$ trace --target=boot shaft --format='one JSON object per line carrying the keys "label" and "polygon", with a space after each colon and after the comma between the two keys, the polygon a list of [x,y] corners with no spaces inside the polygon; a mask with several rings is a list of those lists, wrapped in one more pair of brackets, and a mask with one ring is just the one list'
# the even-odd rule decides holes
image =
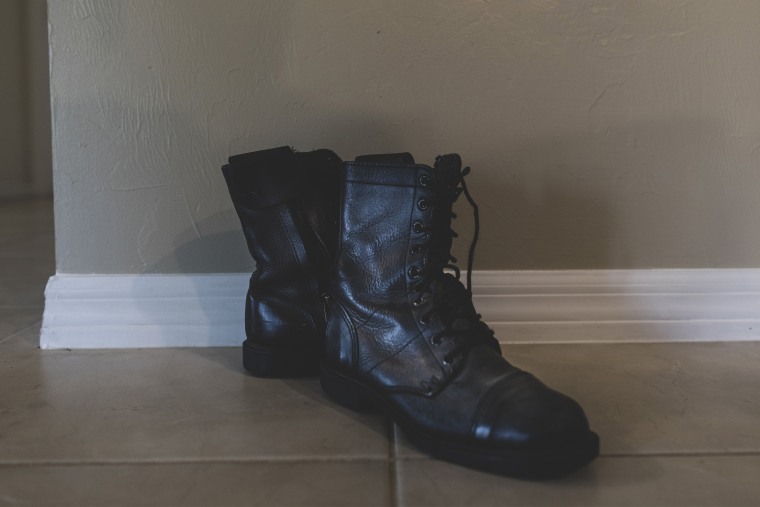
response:
{"label": "boot shaft", "polygon": [[[452,207],[461,190],[457,186],[461,179],[461,159],[455,154],[438,157],[433,167],[415,163],[409,153],[391,155],[364,156],[343,164],[341,182],[341,226],[339,230],[339,253],[336,262],[338,270],[352,276],[375,277],[374,296],[386,299],[388,304],[398,299],[399,290],[405,293],[422,283],[426,283],[425,276],[434,277],[449,265],[452,240],[455,235],[451,229]],[[355,268],[365,273],[351,274]],[[399,266],[406,266],[406,270],[399,270]]]}
{"label": "boot shaft", "polygon": [[338,171],[340,159],[328,149],[296,154],[289,146],[229,157],[229,164],[222,168],[235,209],[242,225],[249,251],[256,264],[256,269],[252,275],[246,302],[246,329],[248,337],[257,341],[274,341],[286,345],[305,330],[324,331],[325,317],[320,296],[328,290],[329,277],[337,236]]}
{"label": "boot shaft", "polygon": [[339,240],[336,264],[336,279],[351,282],[346,284],[338,283],[335,294],[357,290],[371,290],[377,304],[400,304],[410,287],[411,278],[404,266],[412,266],[415,261],[421,261],[421,249],[412,247],[417,243],[421,244],[427,234],[421,230],[424,218],[428,218],[429,212],[414,205],[420,201],[426,182],[430,180],[429,168],[422,166],[379,164],[364,162],[345,163],[342,171]]}
{"label": "boot shaft", "polygon": [[320,150],[304,153],[296,153],[289,146],[229,157],[229,164],[222,168],[234,206],[243,227],[248,248],[257,265],[262,291],[271,276],[285,269],[315,265],[314,269],[322,274],[332,261],[337,235],[338,172],[341,160],[330,150]]}

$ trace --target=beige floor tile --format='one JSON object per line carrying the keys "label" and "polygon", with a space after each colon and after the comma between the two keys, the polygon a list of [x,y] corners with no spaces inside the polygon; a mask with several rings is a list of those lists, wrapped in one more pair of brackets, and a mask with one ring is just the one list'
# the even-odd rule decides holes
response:
{"label": "beige floor tile", "polygon": [[41,233],[28,236],[12,241],[6,241],[4,245],[0,246],[0,256],[7,257],[23,255],[33,257],[54,264],[55,258],[55,242],[53,232],[49,232]]}
{"label": "beige floor tile", "polygon": [[44,292],[47,281],[55,272],[55,264],[52,258],[41,259],[22,255],[0,255],[0,308],[11,306],[44,306]]}
{"label": "beige floor tile", "polygon": [[24,329],[41,320],[43,308],[39,307],[26,308],[6,309],[0,308],[0,343],[10,336]]}
{"label": "beige floor tile", "polygon": [[378,418],[358,415],[330,403],[322,393],[317,379],[286,380],[258,379],[246,374],[240,364],[240,352],[237,348],[70,351],[42,351],[35,348],[36,328],[0,344],[0,398],[3,402],[0,420],[0,462],[68,461],[102,459],[230,458],[335,457],[362,457],[387,458],[389,449],[386,423]]}
{"label": "beige floor tile", "polygon": [[40,198],[5,200],[0,202],[0,224],[4,224],[6,220],[12,222],[22,217],[33,220],[37,218],[52,220],[53,212],[53,201],[52,197],[38,197]]}
{"label": "beige floor tile", "polygon": [[388,474],[389,466],[386,461],[361,461],[355,462],[297,463],[225,463],[71,466],[0,467],[0,505],[102,506],[232,506],[236,505],[255,506],[358,506],[389,505],[390,488]]}
{"label": "beige floor tile", "polygon": [[[42,324],[41,318],[43,307],[22,308],[22,311],[34,312],[38,312],[37,322],[23,328],[5,340],[0,345],[0,354],[9,361],[17,362],[20,355],[28,355],[33,351],[39,349],[39,342],[40,328]],[[18,310],[4,310],[10,312],[17,312]],[[0,367],[0,375],[5,370]]]}
{"label": "beige floor tile", "polygon": [[[602,453],[607,455],[676,452],[707,452],[760,451],[760,375],[757,368],[760,363],[760,342],[736,343],[594,344],[530,345],[503,345],[505,355],[516,365],[534,373],[549,385],[574,397],[584,407],[593,428],[600,436]],[[402,456],[419,454],[401,437],[396,452]]]}
{"label": "beige floor tile", "polygon": [[55,254],[55,244],[53,230],[36,232],[32,233],[28,231],[24,233],[11,234],[0,240],[0,257],[5,258],[17,257],[21,256],[54,262]]}
{"label": "beige floor tile", "polygon": [[[45,239],[47,245],[53,245],[50,241],[53,237],[53,199],[34,199],[9,202],[0,202],[0,252],[17,252],[24,246],[41,238]],[[38,251],[34,249],[26,250],[26,252],[31,254]]]}
{"label": "beige floor tile", "polygon": [[44,289],[48,279],[55,271],[52,199],[37,199],[37,200],[0,203],[0,308],[24,306],[42,306],[44,302]]}
{"label": "beige floor tile", "polygon": [[5,282],[11,281],[16,282],[24,282],[36,285],[42,280],[43,288],[48,277],[55,273],[55,267],[53,259],[49,254],[34,255],[23,253],[10,253],[3,251],[0,254],[0,281]]}
{"label": "beige floor tile", "polygon": [[[321,392],[317,380],[265,380],[252,378],[241,369],[239,349],[179,349],[72,351],[41,351],[37,348],[45,284],[54,271],[52,200],[0,203],[0,504],[111,505],[388,505],[715,505],[760,505],[760,374],[760,343],[723,343],[520,345],[503,346],[508,359],[580,401],[601,438],[603,457],[581,472],[560,481],[540,483],[511,480],[420,457],[400,435],[396,437],[393,482],[389,477],[387,423],[380,417],[353,413],[329,402]],[[389,498],[393,483],[399,486],[394,498]]]}
{"label": "beige floor tile", "polygon": [[398,506],[477,506],[500,505],[539,506],[685,506],[760,506],[760,456],[717,456],[709,457],[685,456],[681,457],[626,457],[600,458],[588,467],[558,481],[539,482],[521,481],[478,472],[441,462],[424,459],[412,459],[397,464]]}
{"label": "beige floor tile", "polygon": [[760,451],[760,376],[757,371],[760,360],[760,343],[756,342],[726,343],[691,343],[507,346],[506,353],[515,364],[535,373],[547,383],[575,397],[584,407],[595,430],[600,434],[603,452],[607,454],[677,452]]}
{"label": "beige floor tile", "polygon": [[42,307],[44,304],[44,296],[45,282],[41,280],[36,280],[36,284],[30,285],[26,282],[8,281],[0,281],[0,308],[4,309],[22,307]]}
{"label": "beige floor tile", "polygon": [[0,461],[70,461],[100,459],[226,458],[315,456],[328,457],[388,457],[387,425],[381,420],[361,417],[326,402],[316,380],[264,380],[252,378],[241,369],[239,349],[216,349],[89,351],[38,351],[38,327],[13,338],[7,338],[35,321],[29,319],[42,309],[45,283],[54,270],[52,251],[52,207],[49,199],[0,204],[0,342],[0,412]]}

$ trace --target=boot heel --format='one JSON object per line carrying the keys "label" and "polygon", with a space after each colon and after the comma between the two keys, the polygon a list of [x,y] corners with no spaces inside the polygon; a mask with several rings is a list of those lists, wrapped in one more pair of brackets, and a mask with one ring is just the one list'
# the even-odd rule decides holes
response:
{"label": "boot heel", "polygon": [[323,390],[328,396],[341,405],[352,410],[362,412],[369,411],[373,411],[373,404],[367,397],[362,388],[349,379],[322,366],[321,385]]}

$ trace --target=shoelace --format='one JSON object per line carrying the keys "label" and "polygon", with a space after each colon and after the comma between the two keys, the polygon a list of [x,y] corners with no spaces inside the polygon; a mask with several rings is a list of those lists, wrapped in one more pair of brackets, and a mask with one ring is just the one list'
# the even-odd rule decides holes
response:
{"label": "shoelace", "polygon": [[[481,319],[481,315],[471,310],[472,284],[472,274],[475,250],[479,234],[479,210],[466,185],[465,178],[470,172],[470,167],[465,167],[449,181],[437,182],[437,195],[435,200],[451,210],[449,217],[439,215],[435,216],[431,225],[422,227],[421,230],[432,233],[429,249],[431,253],[429,263],[419,271],[420,281],[414,288],[421,294],[412,302],[416,307],[425,303],[424,297],[433,283],[437,284],[439,294],[433,294],[433,303],[430,310],[421,316],[422,324],[430,323],[432,316],[444,312],[449,315],[449,325],[430,339],[434,345],[439,345],[445,336],[453,336],[458,343],[444,357],[444,362],[449,364],[480,340],[474,338],[492,337],[493,332]],[[457,218],[457,214],[453,212],[453,205],[463,193],[473,210],[474,230],[468,253],[466,283],[466,288],[459,282],[461,273],[455,257],[450,254],[452,241],[459,236],[451,227],[452,220]],[[454,272],[455,279],[450,278],[445,272],[446,268]]]}

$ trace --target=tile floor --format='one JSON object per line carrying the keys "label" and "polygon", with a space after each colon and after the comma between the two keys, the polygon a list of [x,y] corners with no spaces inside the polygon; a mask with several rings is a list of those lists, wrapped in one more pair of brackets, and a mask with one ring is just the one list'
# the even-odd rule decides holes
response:
{"label": "tile floor", "polygon": [[760,506],[760,343],[505,345],[508,358],[581,401],[602,441],[602,456],[588,468],[556,482],[524,482],[477,472],[426,458],[410,447],[394,428],[375,416],[351,413],[325,399],[316,380],[258,380],[243,373],[237,349],[197,349],[40,351],[37,346],[45,282],[54,270],[51,205],[47,200],[0,204],[0,505],[511,505]]}

